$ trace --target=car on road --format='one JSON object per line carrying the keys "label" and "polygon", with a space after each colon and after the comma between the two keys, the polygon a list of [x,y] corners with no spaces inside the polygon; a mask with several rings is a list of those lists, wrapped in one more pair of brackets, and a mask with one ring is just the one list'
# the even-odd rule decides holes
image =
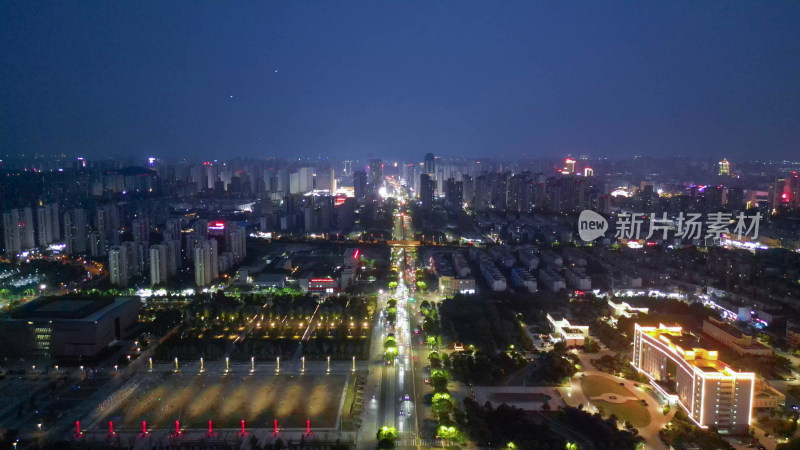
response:
{"label": "car on road", "polygon": [[410,400],[410,396],[406,394],[404,398],[404,400],[408,401]]}

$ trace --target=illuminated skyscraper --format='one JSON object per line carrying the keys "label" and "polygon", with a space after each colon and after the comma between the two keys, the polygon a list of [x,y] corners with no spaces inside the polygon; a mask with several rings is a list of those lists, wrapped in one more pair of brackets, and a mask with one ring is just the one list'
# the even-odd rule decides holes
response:
{"label": "illuminated skyscraper", "polygon": [[726,160],[728,159],[724,159],[718,163],[719,167],[719,175],[730,175],[730,163]]}
{"label": "illuminated skyscraper", "polygon": [[564,173],[567,174],[574,174],[575,172],[575,168],[576,160],[572,158],[566,158],[565,161],[565,166]]}

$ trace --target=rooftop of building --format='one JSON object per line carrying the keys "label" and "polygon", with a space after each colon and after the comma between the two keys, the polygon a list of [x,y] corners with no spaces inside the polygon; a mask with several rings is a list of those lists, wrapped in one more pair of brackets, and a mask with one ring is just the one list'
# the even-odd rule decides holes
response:
{"label": "rooftop of building", "polygon": [[709,323],[714,326],[737,339],[741,339],[744,335],[741,330],[730,324],[726,322],[717,320],[710,317],[708,320]]}
{"label": "rooftop of building", "polygon": [[747,349],[769,349],[770,347],[752,338],[752,336],[744,333],[740,330],[727,322],[721,321],[709,317],[708,322],[712,325],[716,327],[738,340],[736,343],[739,347]]}
{"label": "rooftop of building", "polygon": [[566,325],[566,328],[570,328],[579,329],[577,328],[582,327],[589,326],[583,324],[577,319],[573,317],[567,312],[559,311],[561,312],[549,312],[548,315],[554,323],[561,323],[561,325]]}
{"label": "rooftop of building", "polygon": [[684,332],[681,326],[677,325],[668,326],[661,324],[657,327],[649,327],[641,326],[637,324],[637,328],[642,330],[643,332],[665,344],[690,365],[705,373],[721,373],[727,375],[732,375],[738,372],[722,361],[718,359],[718,351],[702,347],[700,341],[696,336]]}
{"label": "rooftop of building", "polygon": [[127,302],[137,300],[135,297],[104,297],[82,296],[46,296],[38,298],[15,309],[8,314],[8,318],[14,320],[75,320],[96,321],[108,312]]}
{"label": "rooftop of building", "polygon": [[621,305],[626,304],[630,307],[635,308],[645,308],[649,306],[647,302],[639,298],[635,297],[628,298],[620,297],[611,297],[608,301],[617,305]]}

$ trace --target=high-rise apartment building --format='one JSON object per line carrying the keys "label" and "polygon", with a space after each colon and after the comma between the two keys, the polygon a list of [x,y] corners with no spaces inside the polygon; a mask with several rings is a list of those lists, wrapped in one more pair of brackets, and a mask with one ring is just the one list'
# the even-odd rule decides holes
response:
{"label": "high-rise apartment building", "polygon": [[168,277],[172,277],[176,275],[177,271],[181,264],[181,241],[178,239],[174,239],[170,240],[166,240],[162,243],[167,247],[167,271]]}
{"label": "high-rise apartment building", "polygon": [[323,168],[318,170],[314,178],[314,190],[326,190],[331,193],[336,190],[337,186],[335,176],[335,172],[333,168]]}
{"label": "high-rise apartment building", "polygon": [[61,239],[59,222],[58,205],[54,203],[41,206],[37,208],[37,221],[38,227],[37,231],[38,237],[38,244],[43,246],[59,240]]}
{"label": "high-rise apartment building", "polygon": [[166,282],[168,278],[168,264],[167,247],[164,245],[152,245],[149,250],[150,276],[150,285],[152,286]]}
{"label": "high-rise apartment building", "polygon": [[426,153],[424,160],[424,173],[431,174],[436,174],[436,166],[435,157],[433,153]]}
{"label": "high-rise apartment building", "polygon": [[718,351],[701,348],[695,337],[682,331],[681,326],[669,326],[647,327],[636,324],[635,328],[632,364],[651,381],[654,388],[667,398],[678,403],[695,423],[702,428],[713,427],[735,433],[747,433],[750,423],[756,382],[754,373],[737,371],[718,359]]}
{"label": "high-rise apartment building", "polygon": [[105,240],[104,236],[100,233],[96,231],[91,231],[93,232],[88,233],[87,238],[88,249],[90,257],[101,257],[107,255],[107,249],[105,244]]}
{"label": "high-rise apartment building", "polygon": [[289,178],[289,192],[292,194],[303,194],[312,191],[314,187],[313,183],[314,181],[314,171],[312,167],[302,167],[297,169],[297,171],[291,174]]}
{"label": "high-rise apartment building", "polygon": [[362,171],[357,171],[353,173],[354,185],[354,193],[355,197],[358,202],[364,202],[368,198],[369,192],[368,194],[367,176],[366,172]]}
{"label": "high-rise apartment building", "polygon": [[133,219],[131,229],[134,242],[144,242],[146,246],[149,241],[149,237],[150,231],[149,220],[146,218],[142,218],[138,219]]}
{"label": "high-rise apartment building", "polygon": [[8,255],[15,255],[24,250],[35,247],[33,215],[31,208],[22,208],[20,209],[13,209],[7,212],[3,213],[3,229],[5,253]]}
{"label": "high-rise apartment building", "polygon": [[382,160],[378,159],[371,159],[369,162],[369,169],[371,193],[373,197],[377,197],[380,189],[383,185],[383,164]]}
{"label": "high-rise apartment building", "polygon": [[86,210],[77,208],[67,211],[64,215],[64,237],[66,245],[66,254],[83,253],[87,251],[87,242],[88,232],[86,218]]}
{"label": "high-rise apartment building", "polygon": [[452,211],[459,211],[463,206],[463,181],[456,181],[452,178],[448,178],[444,184],[445,202],[448,209]]}
{"label": "high-rise apartment building", "polygon": [[111,284],[118,286],[125,287],[127,286],[130,278],[129,269],[129,262],[128,249],[123,246],[114,246],[109,249],[109,272]]}
{"label": "high-rise apartment building", "polygon": [[198,287],[206,286],[219,276],[218,271],[218,255],[217,241],[214,239],[207,239],[194,245],[194,261],[195,283]]}
{"label": "high-rise apartment building", "polygon": [[146,267],[147,269],[146,261],[149,257],[148,248],[146,247],[144,242],[135,242],[127,241],[120,244],[127,249],[128,263],[128,272],[131,277],[138,277],[146,274]]}
{"label": "high-rise apartment building", "polygon": [[236,264],[240,263],[246,256],[246,240],[247,234],[245,228],[229,224],[225,230],[225,239],[226,251],[231,253],[233,261]]}
{"label": "high-rise apartment building", "polygon": [[424,173],[420,175],[420,193],[419,197],[421,205],[423,210],[430,210],[433,204],[435,187],[435,183],[430,174]]}
{"label": "high-rise apartment building", "polygon": [[475,179],[474,186],[474,209],[477,211],[484,211],[490,208],[491,204],[491,186],[489,177],[485,174],[482,174]]}

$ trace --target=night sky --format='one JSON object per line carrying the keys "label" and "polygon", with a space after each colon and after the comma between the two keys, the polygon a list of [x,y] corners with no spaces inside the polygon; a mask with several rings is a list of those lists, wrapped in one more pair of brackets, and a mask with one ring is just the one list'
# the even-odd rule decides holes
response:
{"label": "night sky", "polygon": [[800,2],[779,1],[599,2],[457,1],[269,2],[83,1],[0,1],[0,153],[62,153],[87,156],[128,155],[192,158],[327,156],[331,158],[396,157],[421,160],[426,151],[445,156],[560,156],[568,153],[607,157],[674,154],[753,159],[800,157]]}

